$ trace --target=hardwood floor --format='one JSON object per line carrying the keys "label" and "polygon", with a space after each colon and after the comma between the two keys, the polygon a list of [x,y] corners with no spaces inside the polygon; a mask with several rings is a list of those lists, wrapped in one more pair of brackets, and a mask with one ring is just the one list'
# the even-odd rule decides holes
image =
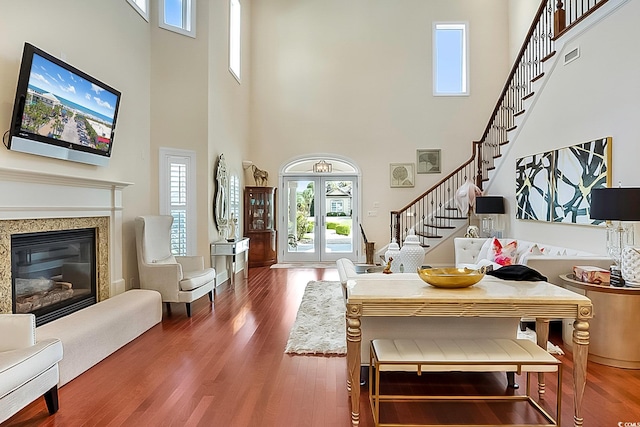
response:
{"label": "hardwood floor", "polygon": [[[235,288],[220,287],[213,306],[205,296],[192,305],[192,318],[186,318],[184,307],[174,306],[172,315],[140,337],[60,389],[60,411],[49,417],[43,399],[39,399],[1,426],[234,426],[296,427],[301,426],[350,427],[349,400],[346,389],[346,357],[314,357],[285,355],[283,351],[306,284],[309,280],[338,280],[336,269],[281,269],[251,268],[248,282],[238,275]],[[640,370],[625,370],[589,363],[588,383],[584,400],[585,426],[618,426],[619,422],[640,423]],[[466,421],[493,424],[504,422],[523,422],[538,419],[524,404],[498,404],[470,403],[453,410],[449,404],[411,405],[401,404],[388,406],[384,416],[451,424]],[[388,379],[394,387],[427,387],[440,393],[456,392],[479,393],[492,389],[504,390],[506,382],[503,374],[426,374],[417,381],[415,376],[393,375]],[[564,365],[562,425],[573,425],[572,364],[570,354],[562,358]],[[362,388],[361,427],[373,426],[366,389]],[[552,409],[556,391],[550,375],[547,381],[546,408]],[[556,331],[554,343],[561,343]]]}

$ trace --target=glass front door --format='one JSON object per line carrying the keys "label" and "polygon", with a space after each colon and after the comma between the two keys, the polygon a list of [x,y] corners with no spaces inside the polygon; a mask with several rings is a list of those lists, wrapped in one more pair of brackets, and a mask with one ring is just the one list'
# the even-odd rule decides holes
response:
{"label": "glass front door", "polygon": [[287,242],[283,255],[282,262],[307,261],[334,261],[342,257],[356,260],[356,228],[357,224],[354,220],[354,215],[357,211],[357,201],[356,180],[352,177],[284,177],[284,199],[286,216]]}

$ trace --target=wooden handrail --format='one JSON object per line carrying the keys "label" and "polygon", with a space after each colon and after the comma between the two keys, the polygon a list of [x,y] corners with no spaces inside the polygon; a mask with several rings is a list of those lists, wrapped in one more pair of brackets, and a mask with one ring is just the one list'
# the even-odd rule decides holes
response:
{"label": "wooden handrail", "polygon": [[530,40],[547,5],[550,0],[543,0],[540,5],[525,38],[525,40],[515,60],[507,79],[492,113],[491,113],[489,121],[479,141],[484,141],[486,138],[493,123],[493,120],[499,109],[511,84],[515,74],[518,68],[526,50]]}

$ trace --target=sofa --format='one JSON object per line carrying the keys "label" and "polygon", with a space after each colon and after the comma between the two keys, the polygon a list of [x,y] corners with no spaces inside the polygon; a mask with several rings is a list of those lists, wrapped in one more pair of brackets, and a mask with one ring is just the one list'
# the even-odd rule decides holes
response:
{"label": "sofa", "polygon": [[[516,242],[516,253],[515,264],[524,265],[537,271],[547,278],[548,282],[558,285],[563,285],[559,275],[571,273],[574,266],[579,265],[593,266],[608,269],[613,262],[611,258],[575,249],[510,238],[500,238],[499,241],[503,247],[514,241]],[[459,268],[465,267],[474,268],[491,265],[494,269],[502,267],[491,259],[490,249],[493,238],[454,238],[455,266]]]}
{"label": "sofa", "polygon": [[36,340],[35,316],[31,314],[0,314],[0,370],[0,424],[40,397],[44,397],[50,414],[55,413],[58,409],[58,395],[57,388],[59,377],[58,363],[62,360],[63,348],[61,341],[54,338]]}

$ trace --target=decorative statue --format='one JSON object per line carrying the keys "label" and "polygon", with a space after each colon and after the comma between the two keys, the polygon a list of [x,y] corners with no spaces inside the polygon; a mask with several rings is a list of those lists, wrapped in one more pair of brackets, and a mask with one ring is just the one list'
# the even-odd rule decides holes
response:
{"label": "decorative statue", "polygon": [[473,225],[469,225],[471,226],[468,226],[465,235],[465,237],[470,238],[478,238],[480,233],[478,227]]}
{"label": "decorative statue", "polygon": [[264,170],[259,169],[256,165],[251,165],[252,171],[253,171],[253,175],[256,186],[267,186],[268,182],[268,172]]}
{"label": "decorative statue", "polygon": [[390,274],[392,273],[391,266],[393,259],[393,257],[389,257],[389,258],[385,267],[382,273],[386,274]]}
{"label": "decorative statue", "polygon": [[226,241],[232,242],[236,240],[236,234],[238,218],[235,218],[235,213],[232,212],[231,215],[229,222],[230,223],[229,230],[229,236]]}

